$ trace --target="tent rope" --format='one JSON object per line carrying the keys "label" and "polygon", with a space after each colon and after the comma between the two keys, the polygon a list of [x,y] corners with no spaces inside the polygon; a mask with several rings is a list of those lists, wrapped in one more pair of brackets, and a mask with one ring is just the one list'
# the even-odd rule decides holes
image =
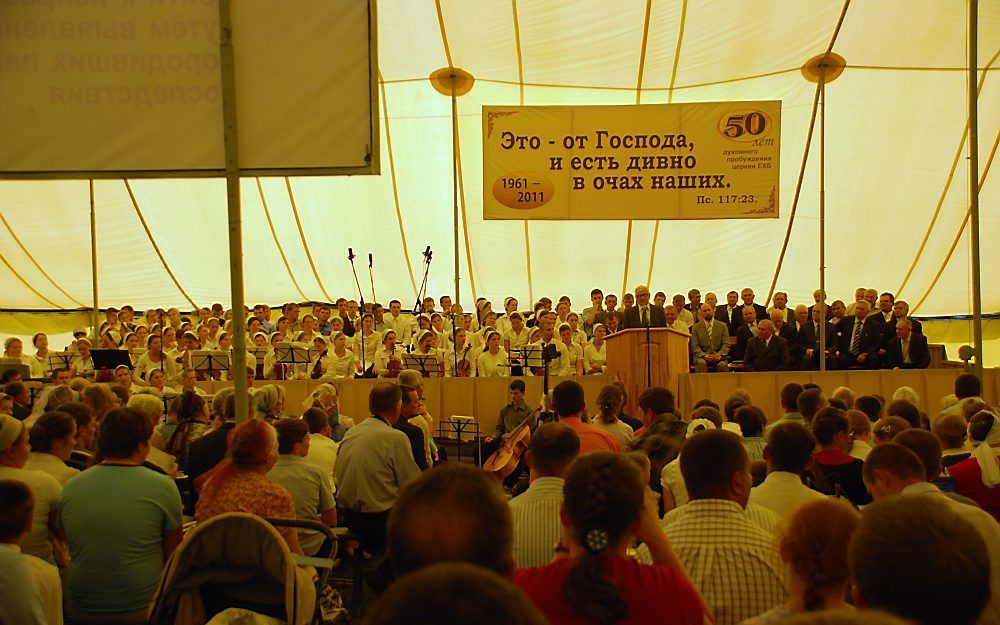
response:
{"label": "tent rope", "polygon": [[277,249],[290,278],[302,301],[307,301],[308,299],[298,283],[287,259],[286,255],[278,237],[272,220],[260,178],[256,177],[256,183],[262,204],[265,217]]}
{"label": "tent rope", "polygon": [[[519,103],[520,107],[524,105],[523,60],[522,50],[520,37],[519,20],[517,8],[517,0],[511,0],[516,55],[518,71]],[[530,302],[534,304],[531,256],[530,241],[529,220],[524,220],[523,225],[525,245],[526,261],[526,268],[529,298]]]}
{"label": "tent rope", "polygon": [[158,245],[155,240],[140,208],[136,197],[128,179],[123,179],[124,184],[136,213],[145,232],[153,248],[165,270],[179,291],[190,304],[196,312],[199,308],[197,305],[184,289],[171,269]]}
{"label": "tent rope", "polygon": [[62,307],[43,295],[22,277],[14,268],[4,255],[0,253],[0,260],[23,285],[38,297],[50,305],[55,309],[62,309]]}
{"label": "tent rope", "polygon": [[[934,288],[948,265],[971,217],[971,205],[967,210],[964,218],[946,256],[940,266],[934,278],[921,298],[910,310],[910,314],[915,313],[917,309],[921,306]],[[982,192],[984,184],[1000,143],[1000,131],[998,131],[987,162],[980,177],[979,183],[979,191]]]}
{"label": "tent rope", "polygon": [[[805,145],[788,222],[783,242],[777,261],[774,275],[772,279],[764,305],[768,306],[774,293],[786,253],[794,223],[811,146],[818,109],[820,96],[824,83],[818,82],[815,91]],[[826,56],[831,53],[841,29],[850,5],[850,0],[845,0],[835,28],[825,52]],[[825,293],[823,297],[825,302]]]}
{"label": "tent rope", "polygon": [[[900,286],[896,292],[896,298],[901,296],[927,244],[938,219],[939,215],[952,183],[968,136],[969,128],[969,122],[967,118],[953,161],[933,214],[920,245]],[[984,71],[977,85],[977,99],[981,94],[987,74]],[[1000,55],[999,48],[988,63],[987,68],[991,67]]]}
{"label": "tent rope", "polygon": [[284,179],[291,207],[302,245],[312,272],[317,283],[327,302],[332,302],[333,300],[327,292],[323,283],[320,277],[307,242],[301,222],[289,177],[285,176]]}
{"label": "tent rope", "polygon": [[[0,211],[0,222],[2,222],[14,241],[29,260],[42,275],[61,293],[71,301],[83,309],[89,307],[69,294],[44,270],[40,264],[28,250],[4,216]],[[56,306],[51,301],[43,297],[45,301]]]}
{"label": "tent rope", "polygon": [[384,123],[391,184],[397,221],[401,239],[401,243],[409,277],[414,295],[416,298],[418,293],[407,243],[401,210],[394,159],[393,147],[390,130],[385,86],[379,71],[379,82]]}

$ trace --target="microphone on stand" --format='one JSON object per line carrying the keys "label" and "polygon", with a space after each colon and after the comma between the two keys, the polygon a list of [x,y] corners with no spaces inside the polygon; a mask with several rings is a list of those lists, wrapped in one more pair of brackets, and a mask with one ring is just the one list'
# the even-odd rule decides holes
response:
{"label": "microphone on stand", "polygon": [[353,261],[356,257],[353,252],[353,248],[349,247],[348,250],[348,260],[353,262]]}

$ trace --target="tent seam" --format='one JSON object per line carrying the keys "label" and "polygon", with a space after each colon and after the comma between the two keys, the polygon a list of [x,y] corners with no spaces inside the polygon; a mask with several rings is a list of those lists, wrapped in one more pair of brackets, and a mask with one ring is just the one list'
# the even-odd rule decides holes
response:
{"label": "tent seam", "polygon": [[14,268],[4,255],[0,253],[0,259],[3,263],[24,286],[41,299],[51,305],[56,309],[61,309],[61,307],[54,302],[43,295],[39,292],[26,281]]}
{"label": "tent seam", "polygon": [[303,301],[308,300],[296,279],[288,261],[275,229],[273,223],[262,186],[260,178],[256,176],[256,183],[260,196],[265,217],[277,249],[292,282],[301,297]]}
{"label": "tent seam", "polygon": [[443,11],[440,0],[435,0],[435,5],[439,24],[439,28],[446,57],[448,63],[448,67],[454,67],[449,44],[447,39],[446,30],[444,22]]}
{"label": "tent seam", "polygon": [[332,302],[332,299],[327,292],[316,267],[303,230],[294,195],[290,182],[290,178],[286,176],[284,178],[293,214],[303,247],[305,253],[309,264],[314,276],[321,291],[326,298],[327,302]]}
{"label": "tent seam", "polygon": [[[518,68],[519,105],[524,107],[523,57],[520,39],[519,22],[517,7],[517,0],[511,0],[515,43],[515,49]],[[531,258],[529,220],[523,220],[523,226],[525,243],[526,265],[529,299],[532,303],[534,302],[533,291],[533,283]]]}
{"label": "tent seam", "polygon": [[163,254],[155,240],[140,208],[136,197],[128,179],[123,179],[127,192],[146,235],[165,270],[180,292],[192,306],[194,310],[199,310],[198,306],[181,285],[176,276],[170,268]]}
{"label": "tent seam", "polygon": [[[75,298],[70,295],[55,282],[49,274],[45,271],[19,238],[4,216],[0,211],[0,220],[6,228],[17,245],[38,270],[56,289],[74,303],[83,308],[87,308],[87,306]],[[51,304],[51,300],[45,299]]]}

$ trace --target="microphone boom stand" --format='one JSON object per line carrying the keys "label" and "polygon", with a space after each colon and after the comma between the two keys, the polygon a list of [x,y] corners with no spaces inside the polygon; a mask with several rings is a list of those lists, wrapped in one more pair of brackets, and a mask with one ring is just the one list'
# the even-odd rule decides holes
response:
{"label": "microphone boom stand", "polygon": [[360,300],[360,307],[362,311],[361,322],[361,327],[358,331],[360,334],[360,348],[362,360],[362,370],[361,377],[365,376],[367,369],[365,358],[365,339],[363,329],[364,303],[364,298],[354,263],[355,256],[353,252],[353,248],[349,248],[348,260],[350,261]]}

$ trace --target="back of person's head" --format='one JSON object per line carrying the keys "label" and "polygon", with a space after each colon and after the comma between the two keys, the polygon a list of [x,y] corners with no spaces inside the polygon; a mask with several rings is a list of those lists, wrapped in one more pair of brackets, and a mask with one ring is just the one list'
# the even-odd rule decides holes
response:
{"label": "back of person's head", "polygon": [[901,418],[893,416],[894,417],[883,417],[873,424],[873,435],[875,444],[880,444],[890,442],[901,432],[911,427],[908,422]]}
{"label": "back of person's head", "polygon": [[302,442],[309,433],[310,429],[308,423],[301,419],[293,418],[283,418],[274,423],[274,427],[277,433],[278,439],[278,454],[291,454],[295,445]]}
{"label": "back of person's head", "polygon": [[601,388],[598,394],[596,401],[599,412],[598,417],[605,423],[613,423],[617,417],[617,411],[623,401],[623,395],[617,386],[609,384]]}
{"label": "back of person's head", "polygon": [[901,386],[894,391],[891,398],[893,401],[898,400],[904,400],[908,401],[919,408],[920,404],[920,397],[912,387],[908,386]]}
{"label": "back of person's head", "polygon": [[130,398],[126,407],[139,411],[152,421],[151,423],[158,421],[162,414],[163,410],[163,403],[161,399],[155,395],[144,393],[137,393]]}
{"label": "back of person's head", "polygon": [[552,391],[553,409],[559,416],[564,417],[577,415],[583,411],[585,404],[585,395],[583,387],[578,383],[572,380],[564,380],[555,386]]}
{"label": "back of person's head", "polygon": [[233,405],[233,410],[231,415],[226,409],[229,403],[227,401],[229,397],[234,397],[235,393],[234,387],[225,387],[216,391],[212,398],[211,405],[211,411],[213,416],[217,417],[221,417],[225,420],[231,420],[235,419],[235,402]]}
{"label": "back of person's head", "polygon": [[787,412],[797,411],[797,401],[799,396],[804,390],[802,385],[797,383],[792,382],[784,385],[780,391],[780,399],[781,407]]}
{"label": "back of person's head", "polygon": [[853,407],[855,400],[855,396],[853,392],[849,387],[841,386],[835,389],[830,399],[838,399],[844,403],[847,408]]}
{"label": "back of person's head", "polygon": [[250,468],[265,464],[278,452],[278,441],[275,428],[262,419],[251,419],[234,428],[230,450],[230,456],[234,465],[241,468]]}
{"label": "back of person's head", "polygon": [[317,407],[313,407],[306,410],[302,416],[302,420],[306,423],[311,434],[320,434],[328,424],[328,416],[325,411]]}
{"label": "back of person's head", "polygon": [[940,441],[929,431],[915,428],[911,428],[899,433],[894,437],[893,442],[910,450],[919,458],[926,472],[926,480],[930,482],[937,478],[941,472],[942,450]]}
{"label": "back of person's head", "polygon": [[412,369],[407,369],[400,372],[397,380],[400,385],[405,385],[413,387],[418,387],[422,384],[422,380],[420,372]]}
{"label": "back of person's head", "polygon": [[855,584],[855,592],[863,607],[881,609],[923,625],[974,625],[990,598],[990,559],[985,542],[973,525],[945,506],[929,506],[921,497],[892,497],[867,506],[849,547],[849,564]]}
{"label": "back of person's head", "polygon": [[731,396],[739,398],[743,400],[744,405],[753,405],[752,397],[750,393],[747,389],[741,387],[737,387],[731,392]]}
{"label": "back of person's head", "polygon": [[30,487],[21,480],[0,480],[0,543],[11,543],[15,542],[30,529],[34,505],[33,495]]}
{"label": "back of person's head", "polygon": [[372,607],[364,622],[368,625],[546,625],[548,621],[522,592],[508,580],[489,570],[463,562],[446,562],[431,565],[419,571],[409,574],[394,582]]}
{"label": "back of person's head", "polygon": [[822,609],[823,599],[822,591],[835,589],[846,584],[850,577],[847,556],[850,539],[858,524],[860,515],[849,503],[834,499],[824,499],[807,503],[798,508],[792,516],[780,544],[782,556],[796,576],[805,582],[804,607],[807,612]]}
{"label": "back of person's head", "polygon": [[866,438],[871,433],[872,427],[872,423],[864,412],[853,408],[846,411],[846,415],[850,424],[851,430],[855,435],[856,438]]}
{"label": "back of person's head", "polygon": [[982,384],[978,377],[970,373],[963,373],[956,377],[954,384],[954,393],[959,400],[971,397],[977,397],[982,395]]}
{"label": "back of person's head", "polygon": [[872,423],[878,421],[882,416],[883,403],[878,398],[872,395],[864,395],[856,398],[854,404],[854,408],[864,412]]}
{"label": "back of person's head", "polygon": [[610,547],[619,543],[642,513],[644,505],[644,484],[638,467],[620,454],[609,452],[592,452],[579,457],[571,464],[565,475],[563,506],[574,538],[584,549],[584,553],[576,562],[565,578],[564,594],[570,605],[589,621],[603,625],[609,625],[625,619],[628,614],[628,603],[622,590],[606,574],[601,565],[601,555]]}
{"label": "back of person's head", "polygon": [[988,403],[978,398],[971,398],[964,401],[961,407],[961,414],[967,421],[971,421],[972,416],[982,411],[987,411],[994,412]]}
{"label": "back of person's head", "polygon": [[727,422],[735,422],[735,414],[738,409],[748,405],[741,396],[732,395],[726,399],[723,405],[723,413]]}
{"label": "back of person's head", "polygon": [[83,402],[64,402],[59,408],[59,412],[64,412],[71,415],[76,422],[78,428],[85,427],[90,424],[94,417],[93,410]]}
{"label": "back of person's head", "polygon": [[840,399],[834,397],[828,398],[828,406],[836,408],[845,411],[849,408],[849,405]]}
{"label": "back of person's head", "polygon": [[133,409],[127,408],[118,408],[108,412],[100,424],[97,434],[97,444],[99,456],[106,458],[130,458],[139,449],[142,444],[147,444],[153,432],[152,425],[147,416]]}
{"label": "back of person's head", "polygon": [[706,419],[712,422],[716,428],[721,428],[724,421],[722,414],[717,408],[713,408],[709,406],[702,406],[692,411],[692,412],[689,416],[689,421],[693,421],[697,419]]}
{"label": "back of person's head", "polygon": [[982,410],[971,417],[969,421],[968,432],[969,437],[973,442],[980,443],[986,441],[990,432],[994,426],[997,417],[990,411],[986,410]]}
{"label": "back of person's head", "polygon": [[963,447],[966,441],[968,426],[967,421],[960,415],[952,413],[941,413],[932,420],[931,433],[937,437],[941,444],[943,449],[954,449]]}
{"label": "back of person's head", "polygon": [[761,436],[766,425],[766,417],[761,409],[755,406],[744,405],[738,408],[735,412],[732,420],[740,426],[741,433],[745,438]]}
{"label": "back of person's head", "polygon": [[536,474],[543,476],[561,476],[572,461],[579,455],[580,447],[579,435],[571,428],[563,423],[553,422],[540,425],[531,438],[528,450],[528,462]]}
{"label": "back of person's head", "polygon": [[819,445],[824,446],[831,445],[834,441],[835,436],[840,432],[850,432],[850,425],[845,412],[839,409],[831,407],[825,407],[818,412],[813,419],[812,424],[812,431]]}
{"label": "back of person's head", "polygon": [[80,398],[82,402],[90,406],[94,411],[98,418],[116,406],[115,398],[106,385],[100,384],[89,384],[80,393]]}
{"label": "back of person's head", "polygon": [[801,385],[803,386],[803,390],[816,389],[821,389],[820,385],[817,384],[812,382],[808,382]]}
{"label": "back of person's head", "polygon": [[389,556],[397,573],[404,575],[438,562],[460,561],[477,565],[505,575],[509,573],[513,564],[512,548],[513,540],[512,517],[498,482],[482,470],[467,464],[445,463],[425,472],[417,479],[401,489],[389,516],[387,531]]}
{"label": "back of person's head", "polygon": [[920,413],[918,408],[907,400],[892,400],[886,408],[886,415],[900,417],[909,423],[912,428],[920,428]]}
{"label": "back of person's head", "polygon": [[[734,433],[721,430],[706,430],[695,434],[686,440],[680,452],[680,469],[691,500],[704,499],[732,499],[732,488],[735,473],[748,471],[749,459],[740,437]],[[745,506],[746,500],[738,502]]]}
{"label": "back of person's head", "polygon": [[793,422],[782,422],[774,426],[768,434],[766,453],[772,470],[799,474],[806,468],[809,463],[816,445],[816,441],[809,429],[799,423]]}
{"label": "back of person's head", "polygon": [[909,481],[922,481],[926,479],[927,470],[922,460],[913,450],[896,442],[891,442],[877,446],[868,454],[863,465],[862,472],[864,481],[869,484],[875,484],[877,471],[888,473],[900,480]]}
{"label": "back of person's head", "polygon": [[75,435],[77,428],[75,419],[69,413],[57,411],[43,413],[29,430],[29,442],[32,452],[50,452],[54,442]]}
{"label": "back of person's head", "polygon": [[673,393],[667,388],[660,386],[651,386],[643,391],[639,396],[638,401],[638,405],[641,410],[653,412],[651,414],[662,414],[675,412],[675,399]]}
{"label": "back of person's head", "polygon": [[692,410],[694,410],[704,406],[707,406],[713,408],[718,411],[720,410],[720,406],[715,402],[708,398],[702,398],[693,404]]}
{"label": "back of person's head", "polygon": [[813,418],[821,409],[827,405],[827,401],[821,389],[817,388],[810,388],[802,391],[797,398],[797,408],[799,413],[804,417],[807,422],[811,422]]}
{"label": "back of person's head", "polygon": [[373,387],[369,393],[369,410],[374,415],[382,415],[393,412],[397,405],[401,404],[402,394],[399,386],[390,382],[379,382]]}
{"label": "back of person's head", "polygon": [[196,420],[201,417],[205,406],[205,400],[195,392],[184,392],[172,401],[169,410],[170,412],[179,423],[184,423]]}

